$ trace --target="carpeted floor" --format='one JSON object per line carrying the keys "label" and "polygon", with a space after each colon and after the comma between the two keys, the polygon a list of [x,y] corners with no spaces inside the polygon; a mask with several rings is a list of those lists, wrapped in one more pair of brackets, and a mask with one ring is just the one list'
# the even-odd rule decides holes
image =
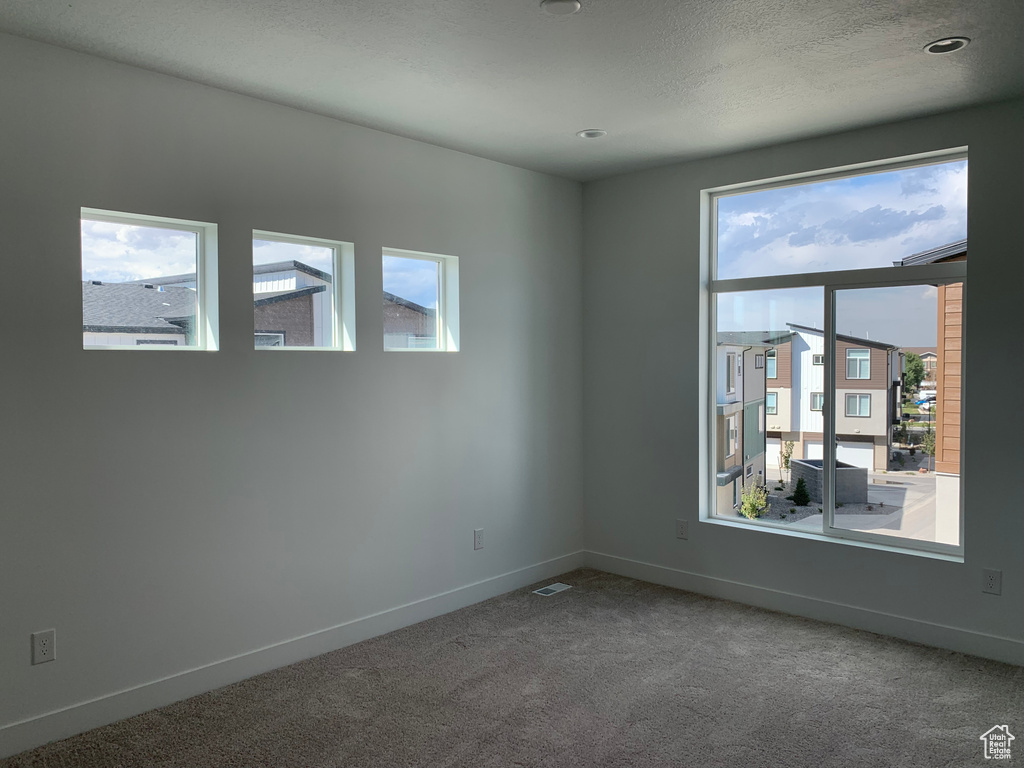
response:
{"label": "carpeted floor", "polygon": [[535,596],[525,589],[5,760],[0,768],[285,766],[346,768],[572,766],[707,768],[905,766],[948,768],[986,764],[979,736],[995,724],[1008,724],[1024,746],[1024,669],[686,593],[591,570],[577,570],[559,578],[575,588],[551,597]]}

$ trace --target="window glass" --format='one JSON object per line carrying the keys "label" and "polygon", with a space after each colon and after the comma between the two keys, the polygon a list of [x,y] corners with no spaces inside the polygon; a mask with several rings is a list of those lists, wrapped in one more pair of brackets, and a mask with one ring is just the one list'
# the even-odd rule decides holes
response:
{"label": "window glass", "polygon": [[332,348],[337,346],[335,312],[336,248],[310,241],[304,242],[299,238],[289,241],[286,236],[254,235],[253,251],[254,339],[256,348],[292,347],[309,348]]}
{"label": "window glass", "polygon": [[725,279],[885,267],[908,256],[967,237],[967,162],[966,158],[914,167],[857,174],[843,178],[811,181],[744,192],[734,192],[717,197],[717,279]]}
{"label": "window glass", "polygon": [[437,260],[384,255],[383,261],[384,317],[384,343],[386,349],[439,349],[439,329],[438,316],[441,292],[442,264]]}
{"label": "window glass", "polygon": [[846,379],[870,379],[870,350],[866,349],[846,349]]}
{"label": "window glass", "polygon": [[766,350],[766,378],[773,379],[777,378],[777,359],[775,350]]}
{"label": "window glass", "polygon": [[171,346],[194,347],[200,343],[197,328],[197,267],[200,249],[200,236],[197,232],[162,224],[128,223],[94,218],[83,212],[81,220],[83,327],[84,346],[109,346],[166,348]]}
{"label": "window glass", "polygon": [[770,392],[766,394],[766,413],[769,415],[777,415],[777,393]]}
{"label": "window glass", "polygon": [[811,392],[811,403],[810,407],[812,411],[822,411],[824,402],[824,393],[820,392]]}

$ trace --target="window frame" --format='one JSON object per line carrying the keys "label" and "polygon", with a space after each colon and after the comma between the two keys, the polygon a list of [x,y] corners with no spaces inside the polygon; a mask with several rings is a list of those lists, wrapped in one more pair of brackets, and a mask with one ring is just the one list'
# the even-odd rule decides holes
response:
{"label": "window frame", "polygon": [[[845,377],[847,381],[859,381],[870,380],[871,376],[871,352],[870,348],[858,347],[849,347],[846,349],[845,362],[846,366]],[[855,361],[858,375],[862,372],[862,368],[866,363],[867,371],[867,375],[850,376],[850,363]],[[865,352],[867,355],[858,355],[851,358],[851,352]]]}
{"label": "window frame", "polygon": [[[778,409],[778,393],[774,392],[766,392],[765,401],[765,411],[766,415],[778,415],[777,411]],[[772,405],[769,406],[769,398],[772,398]]]}
{"label": "window frame", "polygon": [[778,375],[777,349],[770,349],[765,351],[765,361],[766,379],[778,380]]}
{"label": "window frame", "polygon": [[394,248],[384,247],[381,251],[381,267],[383,271],[383,259],[388,256],[392,257],[434,262],[438,264],[438,306],[435,320],[437,327],[437,346],[428,348],[420,347],[389,347],[386,342],[386,338],[382,332],[383,349],[387,352],[408,352],[419,353],[458,352],[460,348],[459,270],[459,260],[457,256]]}
{"label": "window frame", "polygon": [[813,353],[812,356],[812,366],[824,366],[824,354]]}
{"label": "window frame", "polygon": [[[968,159],[966,146],[898,158],[873,161],[820,171],[808,171],[760,181],[735,183],[701,190],[700,307],[700,435],[702,448],[699,452],[700,487],[699,512],[701,522],[859,546],[963,563],[964,543],[964,465],[961,459],[959,499],[959,540],[957,545],[915,540],[836,527],[834,494],[836,462],[836,387],[837,383],[835,309],[836,291],[845,289],[959,283],[967,284],[967,261],[824,271],[820,272],[717,279],[717,201],[722,197],[939,164]],[[823,412],[824,490],[822,531],[795,530],[773,521],[750,521],[716,515],[715,500],[716,415],[715,400],[716,296],[720,294],[810,287],[822,289],[824,296],[825,389],[826,394]],[[967,373],[965,350],[961,403],[966,401]],[[960,430],[961,456],[965,456],[964,437],[967,430]],[[963,328],[967,325],[966,293],[965,289]]]}
{"label": "window frame", "polygon": [[[113,211],[82,206],[80,210],[79,227],[83,220],[188,232],[196,235],[196,300],[195,345],[173,344],[99,345],[82,343],[82,349],[90,351],[121,351],[128,350],[164,353],[214,351],[219,349],[218,253],[218,224],[210,222],[204,222],[153,215]],[[81,262],[81,239],[78,258]]]}
{"label": "window frame", "polygon": [[[260,346],[255,344],[255,335],[261,332],[255,325],[255,315],[253,321],[254,350],[329,351],[356,351],[354,243],[345,241],[298,235],[293,235],[263,230],[253,229],[251,239],[287,244],[332,249],[332,282],[331,291],[332,313],[331,344],[319,346]],[[270,334],[275,331],[263,331]]]}
{"label": "window frame", "polygon": [[736,393],[737,378],[736,361],[737,357],[736,353],[726,353],[726,382],[725,391],[728,396]]}
{"label": "window frame", "polygon": [[[825,401],[825,393],[823,392],[812,391],[810,394],[810,411],[815,412],[823,412]],[[819,407],[815,408],[816,397],[818,397]]]}
{"label": "window frame", "polygon": [[[871,393],[845,393],[844,400],[844,416],[851,418],[870,418],[871,414]],[[850,402],[850,398],[857,398],[858,406],[858,413],[851,413],[849,408]],[[867,413],[861,413],[859,405],[865,397],[867,400]]]}

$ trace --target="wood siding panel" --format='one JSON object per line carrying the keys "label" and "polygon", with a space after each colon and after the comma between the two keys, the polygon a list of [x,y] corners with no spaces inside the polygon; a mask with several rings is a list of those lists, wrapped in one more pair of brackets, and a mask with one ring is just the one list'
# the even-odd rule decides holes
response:
{"label": "wood siding panel", "polygon": [[[838,388],[851,390],[858,389],[887,389],[889,375],[887,354],[885,350],[863,346],[837,339],[836,346],[836,379]],[[870,349],[870,379],[846,379],[847,369],[846,350],[851,349]]]}
{"label": "wood siding panel", "polygon": [[936,466],[937,471],[957,474],[960,472],[962,365],[963,283],[938,286],[937,315],[937,325],[939,336],[937,340],[937,357]]}

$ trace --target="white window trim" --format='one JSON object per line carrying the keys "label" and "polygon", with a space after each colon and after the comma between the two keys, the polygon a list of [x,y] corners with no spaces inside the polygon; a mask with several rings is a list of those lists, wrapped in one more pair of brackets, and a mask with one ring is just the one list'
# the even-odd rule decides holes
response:
{"label": "white window trim", "polygon": [[[777,415],[778,403],[778,393],[769,392],[771,393],[766,393],[765,407],[766,409],[766,415]],[[770,397],[774,398],[774,405],[770,406],[768,404],[768,398]]]}
{"label": "white window trim", "polygon": [[735,394],[736,390],[737,379],[736,364],[736,353],[726,353],[726,395]]}
{"label": "white window trim", "polygon": [[291,235],[261,230],[253,230],[251,239],[291,244],[328,248],[332,250],[332,344],[320,346],[253,346],[258,350],[325,351],[356,351],[355,314],[355,287],[354,244],[349,242],[305,236]]}
{"label": "white window trim", "polygon": [[458,352],[460,347],[459,276],[459,259],[455,256],[392,248],[382,248],[382,259],[387,256],[436,262],[439,266],[438,309],[436,318],[438,346],[434,348],[405,348],[384,346],[384,351],[393,352],[430,353],[435,352]]}
{"label": "white window trim", "polygon": [[85,350],[144,350],[148,352],[170,353],[204,351],[217,351],[219,347],[218,256],[218,228],[216,223],[191,221],[159,216],[119,212],[84,207],[80,208],[80,220],[96,221],[143,227],[148,226],[194,233],[197,237],[196,264],[196,345],[82,345]]}
{"label": "white window trim", "polygon": [[[871,350],[868,348],[859,347],[857,348],[846,348],[846,380],[855,381],[871,380]],[[858,374],[860,373],[862,361],[867,363],[867,375],[850,376],[850,364],[851,360],[856,361]],[[851,358],[850,352],[867,352],[867,356],[856,356]]]}
{"label": "white window trim", "polygon": [[738,428],[735,426],[736,422],[736,415],[731,415],[726,417],[726,452],[725,457],[728,458],[735,455],[738,447]]}
{"label": "white window trim", "polygon": [[[899,267],[883,267],[786,275],[717,279],[717,201],[719,197],[880,172],[944,163],[967,158],[967,147],[960,147],[889,160],[850,165],[823,172],[804,172],[755,183],[744,182],[701,190],[700,270],[701,274],[699,343],[701,372],[699,386],[701,449],[699,453],[699,514],[702,522],[748,530],[752,527],[772,533],[813,540],[836,542],[878,550],[923,556],[953,562],[963,562],[964,522],[964,482],[960,483],[960,544],[956,546],[869,533],[834,527],[835,509],[831,490],[835,483],[835,462],[827,460],[835,455],[835,410],[833,403],[836,388],[835,343],[835,291],[841,289],[966,282],[967,261]],[[716,317],[715,296],[720,293],[793,288],[814,287],[823,289],[825,298],[825,355],[831,355],[832,365],[825,365],[826,389],[824,448],[825,454],[823,528],[821,532],[800,531],[769,521],[750,522],[714,516],[715,491],[714,468],[717,435],[714,426],[716,417],[714,360]],[[961,387],[961,398],[966,401],[966,380]],[[961,430],[961,452],[965,431]]]}
{"label": "white window trim", "polygon": [[[778,359],[777,350],[773,349],[766,351],[765,365],[766,375],[766,379],[778,380]],[[774,365],[774,372],[772,375],[768,375],[767,371],[769,370],[768,363],[770,359]]]}
{"label": "white window trim", "polygon": [[824,354],[812,354],[812,365],[819,366],[824,366]]}
{"label": "white window trim", "polygon": [[[822,412],[824,408],[824,400],[825,402],[824,392],[818,392],[812,391],[810,394],[810,410],[813,412]],[[821,407],[815,408],[815,397],[816,395],[820,396]]]}

